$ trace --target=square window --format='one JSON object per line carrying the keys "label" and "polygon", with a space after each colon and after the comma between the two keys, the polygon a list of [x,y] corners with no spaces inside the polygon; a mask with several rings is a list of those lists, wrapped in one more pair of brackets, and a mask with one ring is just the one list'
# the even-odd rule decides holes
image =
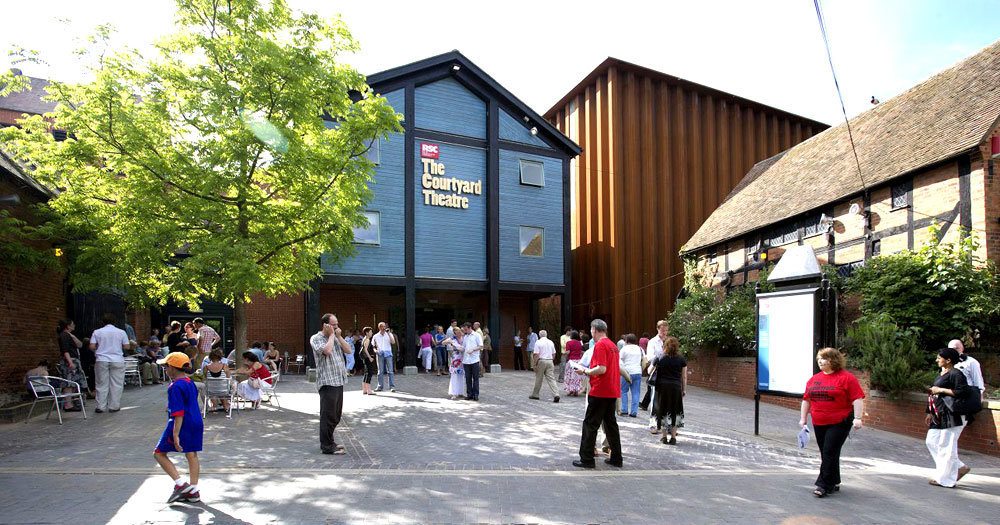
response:
{"label": "square window", "polygon": [[372,141],[371,145],[365,154],[365,158],[372,162],[376,166],[380,165],[380,139],[376,139]]}
{"label": "square window", "polygon": [[364,211],[363,214],[368,221],[368,227],[357,227],[353,229],[354,243],[366,245],[380,245],[380,213],[376,211]]}
{"label": "square window", "polygon": [[521,256],[538,257],[542,257],[544,252],[544,228],[527,226],[520,226],[519,233],[519,247]]}
{"label": "square window", "polygon": [[910,204],[909,200],[912,183],[910,180],[902,183],[896,184],[891,187],[891,209],[894,210],[908,207]]}
{"label": "square window", "polygon": [[520,167],[520,180],[521,184],[544,187],[544,164],[540,162],[524,160],[523,159],[519,161]]}

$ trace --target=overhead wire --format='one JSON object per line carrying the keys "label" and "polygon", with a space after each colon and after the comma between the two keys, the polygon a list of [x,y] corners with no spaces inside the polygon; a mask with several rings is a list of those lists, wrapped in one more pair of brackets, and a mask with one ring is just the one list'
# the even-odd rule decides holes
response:
{"label": "overhead wire", "polygon": [[862,186],[862,190],[867,191],[867,185],[863,175],[854,139],[850,121],[847,115],[843,97],[832,58],[832,54],[821,6],[820,5],[820,0],[813,0],[830,68],[840,104],[854,158],[856,163],[857,171]]}

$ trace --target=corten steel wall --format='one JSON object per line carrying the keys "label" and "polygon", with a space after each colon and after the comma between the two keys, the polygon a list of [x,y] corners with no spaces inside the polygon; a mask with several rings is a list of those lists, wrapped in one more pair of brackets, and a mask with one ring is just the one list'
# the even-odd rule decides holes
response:
{"label": "corten steel wall", "polygon": [[616,59],[606,60],[545,115],[547,119],[584,149],[575,162],[571,217],[573,323],[582,326],[593,316],[607,316],[612,331],[653,331],[656,321],[666,316],[683,284],[683,266],[677,252],[755,163],[779,153],[829,127],[823,124]]}

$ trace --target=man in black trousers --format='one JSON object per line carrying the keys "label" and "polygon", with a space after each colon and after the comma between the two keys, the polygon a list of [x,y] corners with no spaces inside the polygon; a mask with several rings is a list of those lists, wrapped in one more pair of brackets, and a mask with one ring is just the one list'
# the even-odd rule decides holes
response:
{"label": "man in black trousers", "polygon": [[317,384],[320,400],[320,444],[322,454],[345,455],[346,448],[335,443],[334,432],[342,416],[344,386],[347,382],[347,373],[344,356],[353,353],[353,349],[342,336],[337,317],[329,313],[322,316],[322,330],[311,337],[310,342],[315,358],[317,377]]}
{"label": "man in black trousers", "polygon": [[619,430],[616,415],[616,402],[621,394],[618,348],[616,344],[606,337],[608,327],[602,319],[594,319],[591,324],[591,331],[596,342],[589,367],[576,370],[577,374],[584,374],[590,377],[590,388],[587,400],[587,408],[584,420],[579,453],[581,459],[573,461],[573,466],[590,469],[595,468],[594,452],[598,430],[603,423],[608,442],[611,449],[610,456],[604,463],[621,468],[623,464]]}

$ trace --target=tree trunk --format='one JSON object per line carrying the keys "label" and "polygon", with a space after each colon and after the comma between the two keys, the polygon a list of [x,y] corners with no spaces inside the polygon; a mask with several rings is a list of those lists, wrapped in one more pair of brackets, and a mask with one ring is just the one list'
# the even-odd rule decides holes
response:
{"label": "tree trunk", "polygon": [[246,313],[246,302],[241,298],[237,297],[235,301],[233,310],[234,328],[234,338],[236,365],[237,370],[243,366],[242,353],[247,350],[247,333],[248,325]]}

